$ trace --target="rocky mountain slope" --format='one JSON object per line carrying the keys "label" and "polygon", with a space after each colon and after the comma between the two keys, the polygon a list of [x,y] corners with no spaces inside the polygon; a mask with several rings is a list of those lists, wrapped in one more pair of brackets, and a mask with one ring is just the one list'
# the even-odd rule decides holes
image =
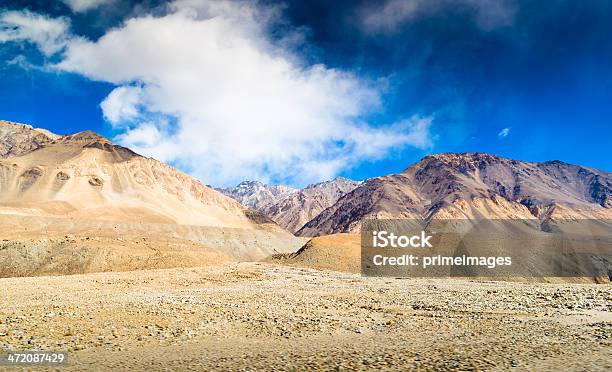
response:
{"label": "rocky mountain slope", "polygon": [[235,187],[217,190],[231,197],[245,205],[260,211],[280,225],[291,232],[295,232],[325,209],[333,205],[338,199],[358,186],[359,182],[340,177],[333,180],[310,185],[300,190],[281,185],[269,186],[257,181],[244,181]]}
{"label": "rocky mountain slope", "polygon": [[[12,155],[0,160],[0,236],[8,240],[0,244],[0,263],[11,272],[22,274],[20,270],[23,257],[30,257],[27,264],[35,266],[29,273],[44,272],[71,273],[90,270],[83,266],[97,261],[96,267],[107,267],[111,255],[116,268],[174,267],[193,262],[203,262],[198,256],[207,251],[207,257],[224,257],[229,260],[260,259],[270,254],[298,249],[302,242],[261,214],[210,188],[187,175],[157,160],[141,156],[90,131],[67,136],[54,136],[29,127],[13,125],[4,146]],[[124,240],[139,241],[153,257],[135,256],[136,250],[129,250]],[[41,270],[40,265],[55,267],[59,261],[65,262],[55,271]],[[169,240],[178,248],[170,252]],[[194,249],[190,242],[199,244]],[[95,238],[103,238],[97,244]],[[182,259],[189,256],[189,262]]]}
{"label": "rocky mountain slope", "polygon": [[0,161],[0,200],[3,212],[27,210],[30,214],[123,221],[157,222],[207,226],[246,227],[252,225],[247,208],[207,187],[196,180],[156,160],[140,156],[128,149],[114,144],[93,132],[86,131],[47,142],[38,149]]}
{"label": "rocky mountain slope", "polygon": [[340,177],[333,180],[307,186],[307,187],[264,210],[264,213],[280,225],[288,230],[292,232],[296,232],[308,222],[314,218],[327,208],[332,206],[343,196],[357,187],[359,182]]}
{"label": "rocky mountain slope", "polygon": [[217,188],[216,190],[236,200],[245,206],[262,212],[273,205],[282,201],[286,198],[295,193],[299,190],[283,185],[268,185],[258,181],[244,181],[234,187],[222,188]]}
{"label": "rocky mountain slope", "polygon": [[46,143],[58,138],[59,136],[43,129],[33,127],[29,125],[0,120],[0,159],[23,154],[37,149],[41,147]]}
{"label": "rocky mountain slope", "polygon": [[441,154],[428,156],[401,173],[370,179],[340,199],[300,229],[297,234],[303,236],[315,236],[334,233],[359,231],[361,220],[368,218],[535,218],[543,219],[558,217],[593,218],[612,218],[612,173],[556,161],[535,163],[508,159],[481,153],[466,153],[462,154]]}

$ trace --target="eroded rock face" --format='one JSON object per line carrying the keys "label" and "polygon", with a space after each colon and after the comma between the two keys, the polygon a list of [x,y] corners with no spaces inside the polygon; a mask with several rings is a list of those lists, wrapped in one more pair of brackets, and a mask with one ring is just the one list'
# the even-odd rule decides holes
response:
{"label": "eroded rock face", "polygon": [[519,161],[481,153],[465,153],[461,154],[441,154],[428,156],[401,173],[368,180],[305,225],[297,234],[304,236],[315,236],[333,233],[359,231],[361,220],[368,218],[535,218],[544,219],[558,216],[586,218],[612,218],[612,173],[556,161],[538,163]]}
{"label": "eroded rock face", "polygon": [[271,206],[264,211],[269,216],[279,224],[294,233],[319,214],[324,210],[334,204],[342,197],[356,188],[361,183],[345,178],[339,177],[333,180],[310,185],[296,193],[291,195],[278,203]]}
{"label": "eroded rock face", "polygon": [[0,158],[6,158],[21,155],[40,148],[51,141],[59,137],[59,136],[45,130],[31,127],[33,126],[0,120]]}
{"label": "eroded rock face", "polygon": [[20,176],[19,181],[19,186],[22,192],[28,189],[43,175],[43,169],[36,167],[27,170]]}

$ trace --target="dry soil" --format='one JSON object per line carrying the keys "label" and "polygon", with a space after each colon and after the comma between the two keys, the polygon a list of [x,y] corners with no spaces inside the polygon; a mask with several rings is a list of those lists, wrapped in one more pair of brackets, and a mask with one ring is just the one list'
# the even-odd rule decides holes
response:
{"label": "dry soil", "polygon": [[166,269],[49,277],[0,278],[0,348],[21,351],[37,349],[69,352],[69,367],[57,370],[263,370],[342,369],[431,370],[595,370],[608,371],[612,369],[612,294],[609,285],[581,284],[530,284],[437,279],[364,278],[360,275],[260,263],[243,263],[201,268]]}

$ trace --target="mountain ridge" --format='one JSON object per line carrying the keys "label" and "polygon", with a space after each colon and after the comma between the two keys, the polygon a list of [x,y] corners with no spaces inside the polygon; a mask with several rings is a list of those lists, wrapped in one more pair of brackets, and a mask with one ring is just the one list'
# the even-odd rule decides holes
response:
{"label": "mountain ridge", "polygon": [[[151,219],[179,223],[211,224],[222,226],[225,222],[211,220],[209,212],[195,212],[207,203],[238,217],[229,225],[277,223],[293,233],[305,236],[358,231],[360,222],[365,218],[551,218],[555,216],[606,217],[612,208],[612,173],[555,160],[532,162],[511,159],[481,152],[430,154],[398,174],[391,174],[358,182],[341,177],[297,189],[282,185],[270,186],[257,181],[244,181],[232,188],[213,189],[177,170],[154,159],[144,157],[89,130],[62,136],[24,124],[0,121],[0,201],[7,205],[18,199],[32,209],[45,209],[48,203],[45,198],[56,199],[53,207],[71,216],[74,205],[66,209],[66,199],[94,187],[93,200],[100,201],[100,194],[126,189],[131,196],[140,186],[136,199],[147,202]],[[167,202],[168,194],[182,203],[187,200],[197,203],[193,207],[172,212],[159,206]],[[70,195],[66,195],[65,185],[74,181],[74,177],[87,179]],[[84,166],[88,171],[79,170],[78,175],[61,168],[63,163],[70,168]],[[116,168],[123,163],[129,164],[118,178],[117,169],[109,170],[109,164]],[[138,209],[124,216],[124,220],[140,216]],[[191,213],[201,213],[200,219],[184,219]],[[41,184],[42,179],[48,189],[36,189],[35,184]],[[53,179],[49,176],[50,168],[56,168]],[[148,195],[159,191],[163,197]],[[107,195],[101,199],[113,200]]]}
{"label": "mountain ridge", "polygon": [[[15,198],[34,203],[43,203],[48,200],[72,200],[68,203],[75,203],[72,195],[86,193],[90,199],[86,202],[76,203],[89,208],[102,200],[109,201],[114,198],[109,195],[129,191],[126,195],[137,193],[138,197],[155,205],[155,201],[145,195],[147,192],[164,191],[162,199],[170,194],[182,201],[189,197],[202,202],[208,197],[210,202],[224,209],[243,212],[246,208],[206,187],[200,182],[173,168],[154,159],[143,157],[128,149],[115,144],[96,133],[88,130],[46,141],[42,146],[22,154],[9,157],[0,162],[2,185],[0,193],[0,201]],[[99,188],[93,191],[85,186],[67,195],[63,190],[71,182],[76,181],[87,177],[87,185]],[[37,184],[41,186],[33,189]]]}
{"label": "mountain ridge", "polygon": [[258,181],[244,181],[232,188],[218,189],[217,190],[235,199],[245,205],[260,211],[280,225],[290,231],[295,232],[326,208],[332,205],[343,195],[355,188],[360,182],[341,177],[337,177],[332,180],[310,184],[300,190],[282,185],[267,185]]}
{"label": "mountain ridge", "polygon": [[288,230],[295,233],[307,223],[314,218],[327,208],[333,205],[343,196],[357,187],[360,182],[341,177],[337,177],[332,180],[322,182],[309,185],[298,192],[291,195],[280,202],[266,209],[264,213],[268,215],[275,221]]}
{"label": "mountain ridge", "polygon": [[214,188],[218,191],[236,200],[242,204],[248,207],[256,210],[263,211],[270,206],[283,200],[291,194],[298,191],[297,189],[283,185],[269,185],[256,180],[248,180],[240,182],[236,187]]}
{"label": "mountain ridge", "polygon": [[612,214],[612,173],[558,161],[538,162],[526,162],[483,153],[444,153],[427,156],[399,173],[369,179],[354,190],[340,198],[337,203],[322,212],[296,233],[301,236],[315,236],[335,233],[359,231],[361,221],[366,218],[540,218],[569,217],[582,218],[610,218]]}

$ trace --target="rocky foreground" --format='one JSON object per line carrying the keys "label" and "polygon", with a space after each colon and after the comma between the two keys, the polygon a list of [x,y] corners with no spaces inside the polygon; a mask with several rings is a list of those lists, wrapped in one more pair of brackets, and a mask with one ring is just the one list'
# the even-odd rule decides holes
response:
{"label": "rocky foreground", "polygon": [[517,367],[523,370],[612,370],[612,294],[608,285],[558,284],[529,284],[430,279],[363,278],[357,275],[254,263],[246,263],[204,268],[172,269],[49,277],[11,278],[0,279],[0,349],[69,351],[69,370],[113,369],[118,370],[203,370],[267,369],[290,370],[312,368],[320,369],[467,370],[505,370]]}

